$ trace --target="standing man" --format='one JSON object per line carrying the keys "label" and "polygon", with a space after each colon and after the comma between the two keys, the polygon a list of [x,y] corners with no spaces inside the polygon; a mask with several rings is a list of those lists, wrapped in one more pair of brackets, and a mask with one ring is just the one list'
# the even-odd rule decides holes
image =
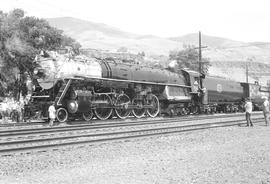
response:
{"label": "standing man", "polygon": [[3,123],[7,123],[9,114],[8,111],[7,99],[5,98],[2,104],[1,105],[2,117]]}
{"label": "standing man", "polygon": [[263,112],[265,120],[266,126],[270,125],[269,124],[269,104],[268,97],[264,96],[263,99],[264,99],[263,106]]}
{"label": "standing man", "polygon": [[247,126],[249,126],[253,127],[253,124],[251,120],[252,107],[252,103],[250,98],[248,98],[246,99],[245,108],[246,116]]}
{"label": "standing man", "polygon": [[56,113],[55,115],[56,111],[55,106],[54,107],[54,103],[53,101],[51,105],[50,105],[48,110],[49,114],[49,120],[50,118],[49,126],[52,127],[53,125],[54,120],[55,122]]}
{"label": "standing man", "polygon": [[193,84],[193,88],[194,92],[199,92],[200,86],[199,88],[199,84],[197,80],[195,80]]}

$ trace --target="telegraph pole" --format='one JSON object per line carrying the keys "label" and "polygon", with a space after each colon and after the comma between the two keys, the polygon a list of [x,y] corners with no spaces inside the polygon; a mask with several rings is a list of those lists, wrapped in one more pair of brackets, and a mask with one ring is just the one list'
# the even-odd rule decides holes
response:
{"label": "telegraph pole", "polygon": [[201,33],[199,30],[199,62],[198,60],[199,64],[199,73],[203,72],[202,71],[202,65],[201,63],[202,61],[201,62],[202,58],[201,48],[202,50],[201,43]]}
{"label": "telegraph pole", "polygon": [[194,48],[196,49],[199,49],[199,55],[198,60],[199,68],[198,72],[201,73],[202,73],[202,48],[207,48],[207,46],[202,46],[201,43],[201,33],[199,30],[199,47]]}

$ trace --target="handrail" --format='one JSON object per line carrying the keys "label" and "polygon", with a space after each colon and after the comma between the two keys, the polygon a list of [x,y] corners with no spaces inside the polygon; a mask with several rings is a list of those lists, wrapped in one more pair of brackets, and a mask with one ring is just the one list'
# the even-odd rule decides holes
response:
{"label": "handrail", "polygon": [[61,106],[62,104],[61,103],[62,99],[66,93],[68,88],[69,87],[72,80],[70,79],[69,79],[60,97],[57,102],[57,106]]}

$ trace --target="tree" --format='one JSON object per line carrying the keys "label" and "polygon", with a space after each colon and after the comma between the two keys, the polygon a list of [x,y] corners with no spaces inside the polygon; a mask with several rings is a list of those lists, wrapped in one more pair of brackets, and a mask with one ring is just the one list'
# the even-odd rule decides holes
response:
{"label": "tree", "polygon": [[[179,68],[188,68],[197,71],[199,71],[199,62],[198,64],[199,57],[199,53],[197,49],[196,50],[194,46],[184,46],[184,50],[176,51],[170,51],[170,52],[169,56],[170,60],[176,60]],[[205,58],[202,58],[202,72],[206,74],[208,73],[208,69],[210,65],[209,59]]]}
{"label": "tree", "polygon": [[[55,50],[65,46],[70,46],[77,50],[81,45],[73,39],[64,35],[63,36],[63,31],[50,26],[48,22],[44,19],[38,19],[40,18],[26,16],[23,10],[19,9],[15,9],[8,13],[0,12],[0,63],[1,69],[2,79],[6,76],[11,73],[8,79],[3,80],[0,79],[2,82],[8,81],[7,86],[13,85],[18,77],[27,72],[31,77],[34,67],[34,59],[37,54],[42,50]],[[0,83],[0,88],[4,86],[4,85]],[[18,84],[21,85],[20,78]]]}

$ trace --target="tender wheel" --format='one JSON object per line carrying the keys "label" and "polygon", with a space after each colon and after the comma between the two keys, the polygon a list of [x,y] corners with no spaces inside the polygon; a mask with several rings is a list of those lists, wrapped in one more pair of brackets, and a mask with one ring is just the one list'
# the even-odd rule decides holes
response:
{"label": "tender wheel", "polygon": [[90,112],[84,112],[82,115],[83,119],[86,121],[90,121],[93,117],[94,114],[92,110],[88,111]]}
{"label": "tender wheel", "polygon": [[211,109],[212,113],[217,113],[217,108],[216,107],[212,107]]}
{"label": "tender wheel", "polygon": [[138,107],[133,109],[132,112],[134,116],[138,118],[142,118],[144,116],[145,112],[145,108],[143,108],[143,104],[142,100],[136,98],[136,97],[132,100],[132,104],[134,105],[138,105]]}
{"label": "tender wheel", "polygon": [[130,98],[125,94],[121,94],[117,97],[116,101],[115,106],[116,104],[115,112],[118,118],[119,117],[120,119],[124,119],[126,118],[130,115],[131,111],[131,109],[128,109],[128,107],[131,103]]}
{"label": "tender wheel", "polygon": [[58,109],[57,109],[56,113],[56,117],[59,122],[63,122],[67,121],[68,117],[68,113],[66,109],[64,108],[60,108]]}
{"label": "tender wheel", "polygon": [[160,110],[159,101],[159,100],[156,95],[151,94],[148,101],[147,105],[151,105],[152,107],[153,108],[148,108],[147,110],[147,114],[151,117],[156,117],[158,114]]}
{"label": "tender wheel", "polygon": [[113,110],[111,107],[112,103],[111,97],[106,94],[102,94],[100,95],[95,98],[96,100],[101,102],[102,103],[98,104],[98,109],[97,107],[94,111],[97,118],[101,120],[105,120],[109,118],[112,114]]}

